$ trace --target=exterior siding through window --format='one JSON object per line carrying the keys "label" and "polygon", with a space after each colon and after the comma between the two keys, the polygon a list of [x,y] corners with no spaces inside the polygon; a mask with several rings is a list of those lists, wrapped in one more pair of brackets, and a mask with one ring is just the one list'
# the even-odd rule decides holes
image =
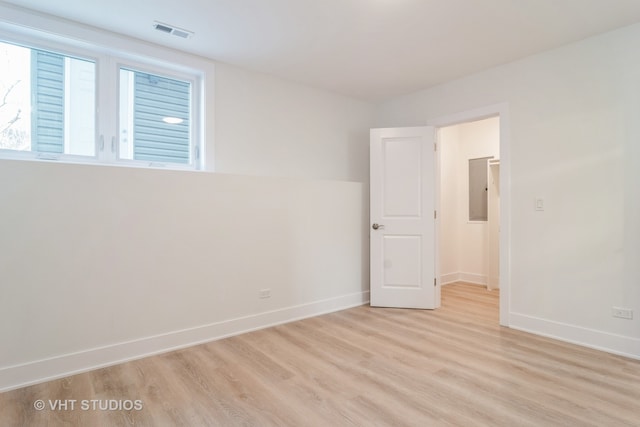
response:
{"label": "exterior siding through window", "polygon": [[[135,72],[134,89],[134,159],[155,162],[189,163],[191,158],[190,147],[190,107],[191,83],[140,72]],[[182,122],[174,124],[164,122],[163,119],[169,117],[182,119]]]}
{"label": "exterior siding through window", "polygon": [[32,151],[48,153],[64,153],[64,125],[65,97],[64,93],[65,85],[65,65],[64,56],[34,49],[32,53],[32,92],[33,96],[32,115]]}

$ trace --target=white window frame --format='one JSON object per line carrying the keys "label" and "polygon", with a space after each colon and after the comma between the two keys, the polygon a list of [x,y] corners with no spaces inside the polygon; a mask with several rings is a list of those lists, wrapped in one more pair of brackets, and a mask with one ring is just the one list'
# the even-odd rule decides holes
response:
{"label": "white window frame", "polygon": [[[0,149],[0,159],[55,161],[66,163],[73,163],[184,170],[205,170],[202,123],[203,119],[203,71],[150,58],[122,51],[116,51],[86,42],[60,36],[55,36],[38,30],[26,29],[16,33],[0,28],[0,41],[94,62],[96,75],[95,90],[95,149],[94,156],[68,154],[40,153],[33,151],[22,151],[6,149]],[[121,67],[184,81],[191,83],[190,120],[190,164],[152,162],[136,160],[120,159],[118,155],[119,95],[119,71]]]}
{"label": "white window frame", "polygon": [[[201,114],[194,114],[194,112],[199,111],[198,107],[202,90],[200,80],[197,76],[155,65],[145,62],[120,58],[113,58],[115,61],[115,74],[117,81],[117,85],[115,93],[116,97],[116,110],[119,110],[120,100],[120,82],[119,75],[122,68],[129,69],[140,72],[147,73],[182,81],[189,82],[191,87],[189,131],[190,139],[190,160],[189,164],[170,163],[152,162],[119,158],[119,149],[120,145],[118,137],[116,136],[115,162],[125,165],[144,167],[169,167],[173,169],[187,169],[191,170],[196,169],[200,161],[201,145],[197,132],[200,127]],[[116,128],[114,132],[117,135],[119,131],[120,119],[119,111],[116,115]]]}

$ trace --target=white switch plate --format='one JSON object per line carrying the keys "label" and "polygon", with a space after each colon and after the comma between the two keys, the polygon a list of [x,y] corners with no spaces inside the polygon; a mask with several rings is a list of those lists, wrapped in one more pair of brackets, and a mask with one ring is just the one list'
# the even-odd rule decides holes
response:
{"label": "white switch plate", "polygon": [[536,198],[535,201],[535,210],[538,211],[544,211],[544,199],[540,198]]}

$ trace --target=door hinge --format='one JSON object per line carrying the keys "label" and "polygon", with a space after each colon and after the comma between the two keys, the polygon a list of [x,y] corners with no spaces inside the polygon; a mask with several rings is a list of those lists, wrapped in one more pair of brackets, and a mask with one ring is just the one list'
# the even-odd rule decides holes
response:
{"label": "door hinge", "polygon": [[434,278],[434,287],[438,286],[436,285],[437,281],[436,283],[436,278]]}
{"label": "door hinge", "polygon": [[434,151],[437,151],[437,143],[434,143]]}
{"label": "door hinge", "polygon": [[438,211],[434,210],[434,219],[437,219],[437,212]]}

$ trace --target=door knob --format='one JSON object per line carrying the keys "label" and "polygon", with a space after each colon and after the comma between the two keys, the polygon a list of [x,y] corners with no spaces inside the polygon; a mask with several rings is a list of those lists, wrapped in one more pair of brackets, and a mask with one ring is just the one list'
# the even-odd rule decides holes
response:
{"label": "door knob", "polygon": [[384,225],[375,223],[372,226],[372,228],[375,230],[381,229],[379,228],[384,228]]}

